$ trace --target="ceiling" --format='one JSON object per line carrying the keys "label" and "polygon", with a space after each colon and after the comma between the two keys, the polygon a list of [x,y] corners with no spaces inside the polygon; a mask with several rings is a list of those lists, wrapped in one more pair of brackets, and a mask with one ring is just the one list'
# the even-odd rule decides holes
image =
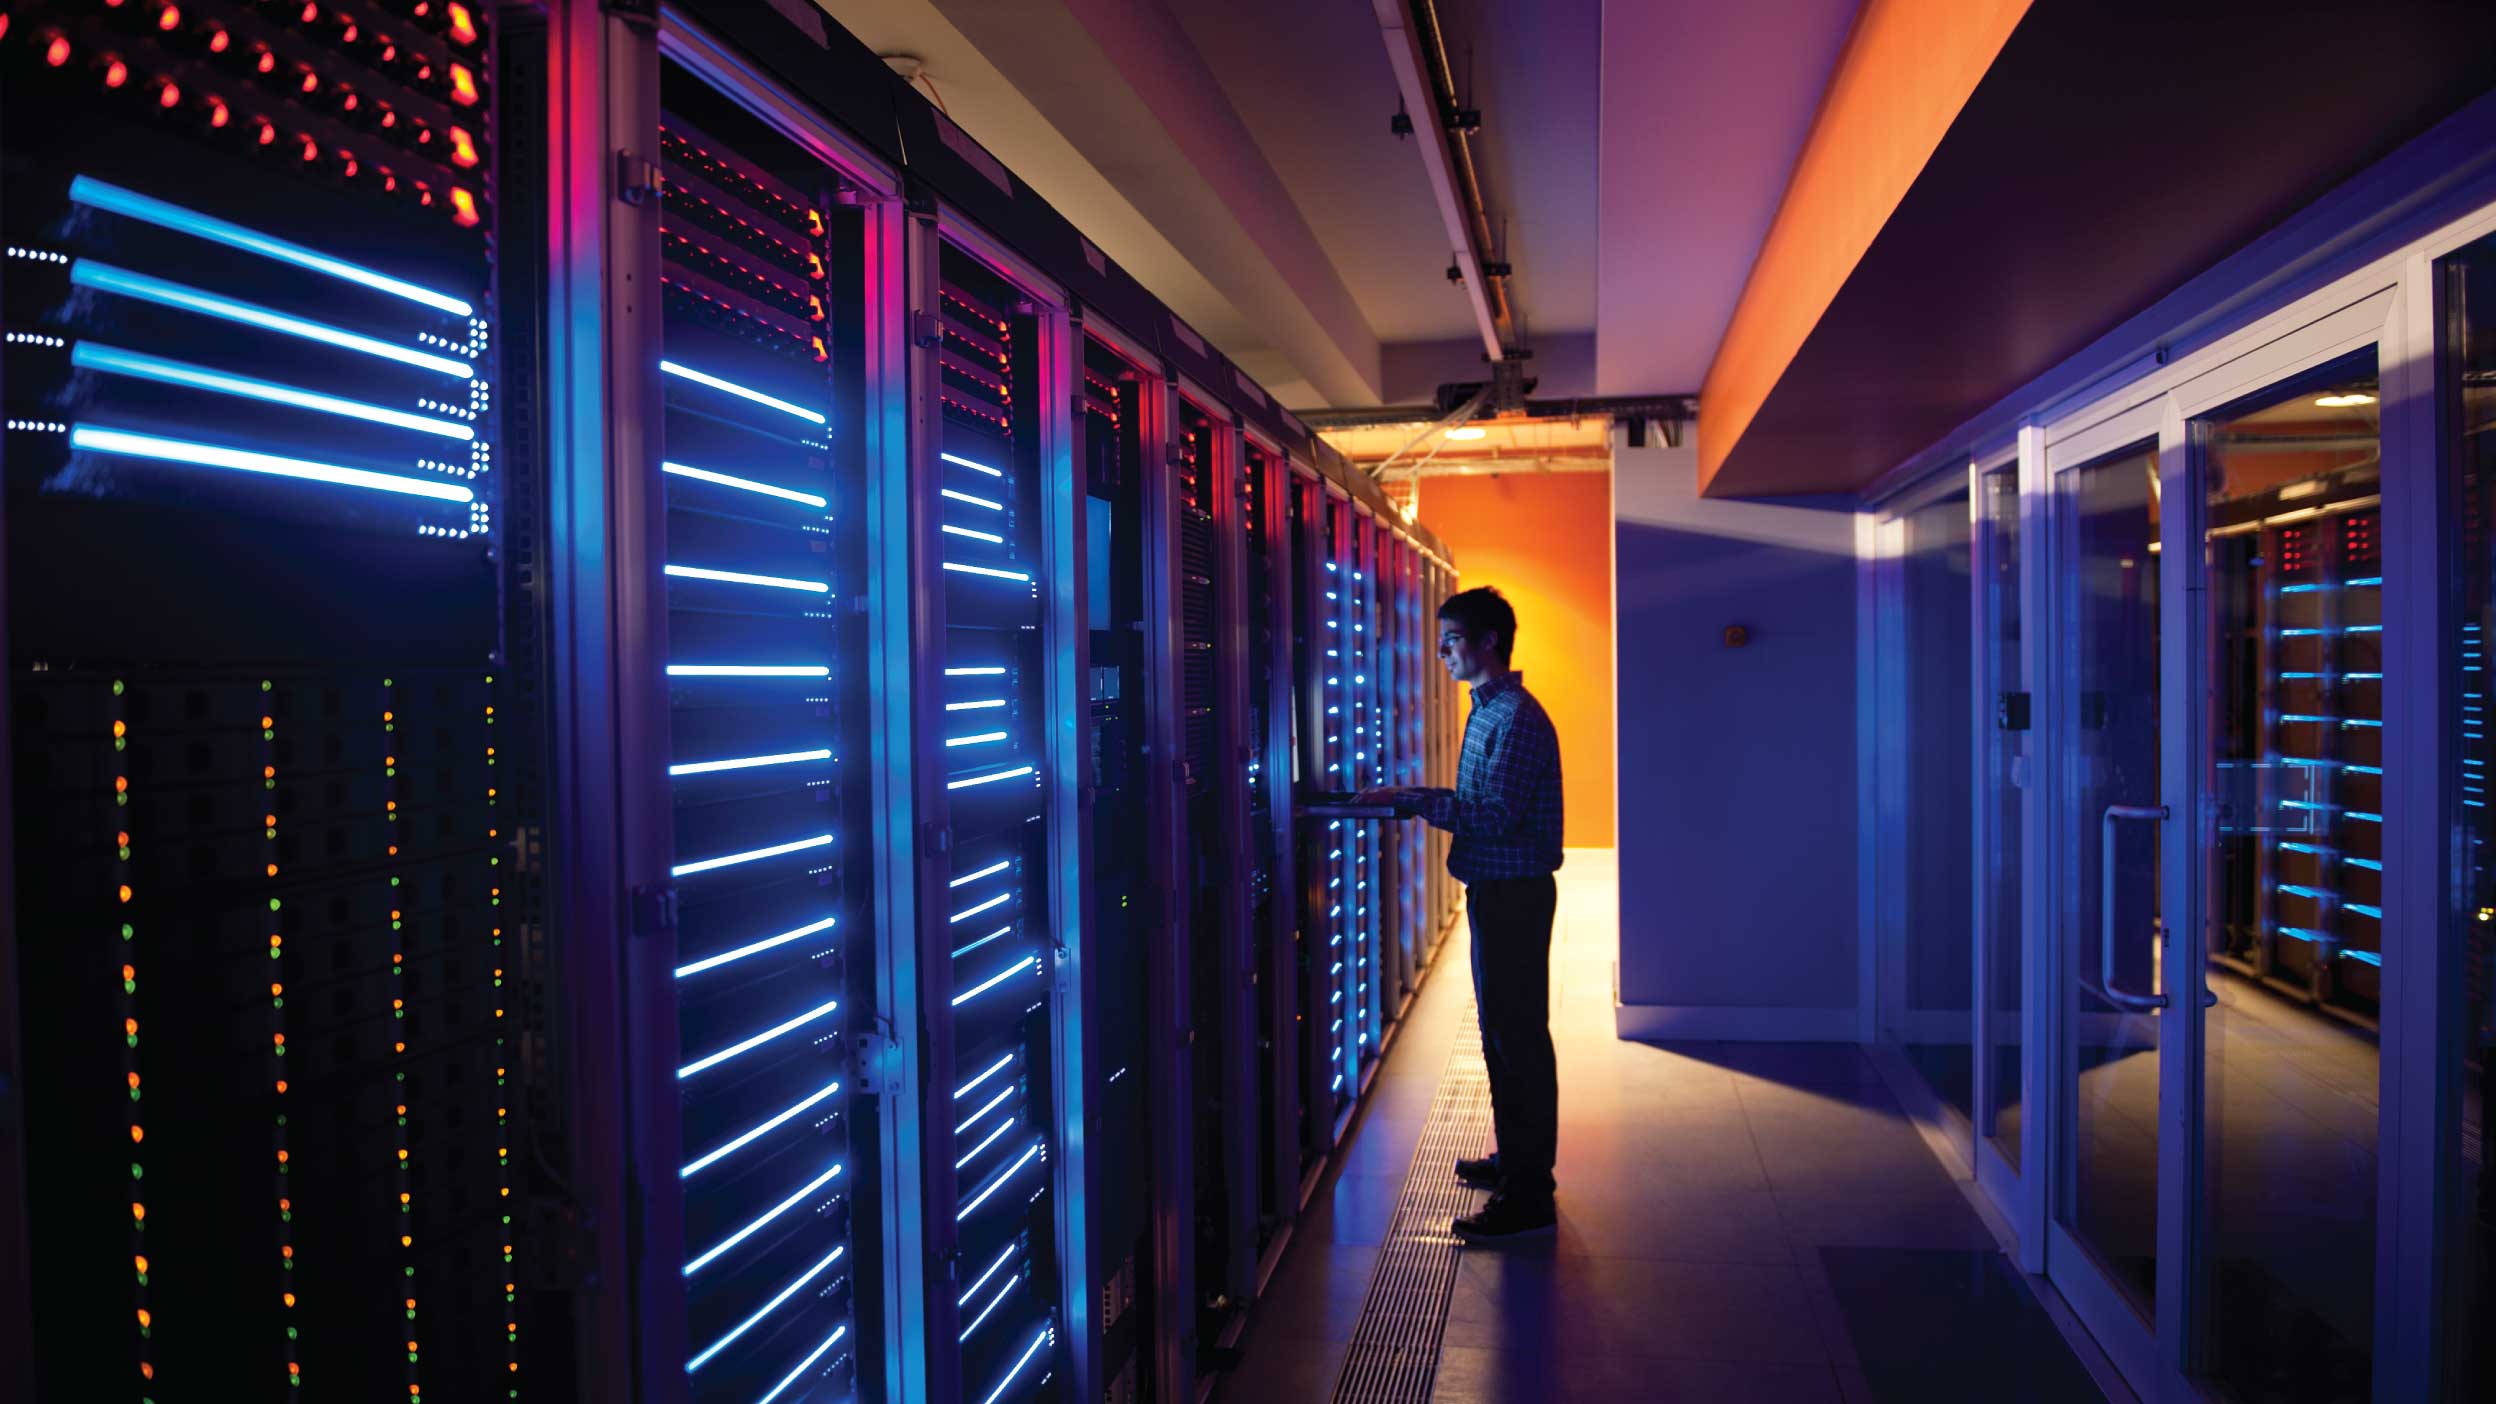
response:
{"label": "ceiling", "polygon": [[[1450,250],[1415,143],[1388,130],[1399,99],[1372,0],[816,0],[871,48],[920,55],[951,116],[1222,351],[1292,408],[1343,407],[1425,398],[1437,382],[1482,378],[1481,349],[1463,291],[1444,277]],[[1671,0],[1606,6],[1602,0],[1437,0],[1459,92],[1484,115],[1472,147],[1544,395],[1694,392],[1777,203],[1853,14],[1854,0]]]}

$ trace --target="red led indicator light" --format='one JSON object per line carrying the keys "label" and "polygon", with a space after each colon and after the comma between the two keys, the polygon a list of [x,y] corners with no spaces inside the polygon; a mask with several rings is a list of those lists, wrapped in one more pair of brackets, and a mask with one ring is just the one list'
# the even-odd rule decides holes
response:
{"label": "red led indicator light", "polygon": [[453,100],[463,106],[475,106],[481,100],[473,74],[464,65],[452,64],[450,69]]}
{"label": "red led indicator light", "polygon": [[472,45],[478,42],[479,35],[469,11],[465,5],[452,2],[447,9],[450,38],[463,45]]}
{"label": "red led indicator light", "polygon": [[464,168],[476,167],[480,160],[472,138],[465,129],[455,126],[448,130],[452,146],[452,159],[454,164]]}
{"label": "red led indicator light", "polygon": [[207,104],[210,126],[215,129],[223,129],[229,124],[230,112],[226,104],[219,99],[209,98]]}
{"label": "red led indicator light", "polygon": [[463,227],[473,227],[479,223],[481,217],[477,209],[474,197],[465,188],[452,187],[450,196],[454,211],[454,222]]}
{"label": "red led indicator light", "polygon": [[256,65],[257,71],[265,75],[273,72],[276,66],[276,59],[273,53],[263,47],[259,51]]}
{"label": "red led indicator light", "polygon": [[104,85],[109,89],[118,89],[126,83],[128,75],[127,65],[117,58],[108,57],[103,74]]}
{"label": "red led indicator light", "polygon": [[231,45],[231,41],[229,33],[221,28],[214,31],[209,38],[208,47],[211,52],[221,54],[227,51]]}
{"label": "red led indicator light", "polygon": [[277,133],[273,125],[264,118],[256,118],[257,130],[257,143],[263,147],[275,144]]}
{"label": "red led indicator light", "polygon": [[176,6],[168,4],[160,10],[157,21],[158,27],[161,31],[171,32],[180,26],[181,14]]}
{"label": "red led indicator light", "polygon": [[54,35],[50,41],[45,54],[47,65],[56,68],[63,67],[69,62],[72,52],[69,41],[64,36]]}
{"label": "red led indicator light", "polygon": [[181,100],[181,91],[171,80],[162,80],[159,87],[158,101],[161,108],[170,109],[178,106]]}

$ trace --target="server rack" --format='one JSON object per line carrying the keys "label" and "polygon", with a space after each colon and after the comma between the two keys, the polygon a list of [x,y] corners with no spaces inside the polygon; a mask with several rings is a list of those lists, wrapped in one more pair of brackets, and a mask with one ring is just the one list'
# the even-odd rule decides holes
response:
{"label": "server rack", "polygon": [[0,244],[10,745],[12,983],[23,1025],[0,1033],[42,1055],[23,1104],[31,1224],[11,1276],[36,1283],[29,1340],[45,1343],[22,1397],[500,1398],[564,1384],[559,1368],[539,1371],[529,1216],[542,1063],[535,818],[542,764],[508,610],[526,612],[498,564],[530,497],[500,456],[499,155],[486,114],[497,89],[493,16],[464,4],[254,6],[131,2],[106,6],[14,5],[0,34]]}
{"label": "server rack", "polygon": [[[302,1396],[815,1399],[1178,1398],[1218,1367],[1361,1086],[1311,1088],[1309,944],[1294,812],[1322,683],[1296,626],[1320,516],[1362,652],[1395,606],[1378,495],[838,31],[756,0],[710,0],[649,15],[568,3],[496,16],[437,0],[241,12],[131,0],[89,17],[18,8],[0,34],[2,140],[65,111],[101,116],[7,176],[6,326],[12,859],[19,872],[84,873],[58,777],[95,761],[95,670],[123,668],[129,907],[213,923],[277,898],[267,1093],[218,1086],[204,1048],[233,1027],[214,944],[171,950],[172,980],[128,960],[108,1022],[145,1075],[140,1171],[156,1170],[133,1284],[65,1253],[75,1216],[37,1229],[49,1337],[90,1341],[89,1309],[144,1311],[122,1363],[224,1382],[279,1361]],[[143,724],[179,686],[185,822],[256,784],[276,822],[246,826],[282,872],[202,888],[156,795],[168,747]],[[265,1230],[292,1297],[208,1301],[193,1265]],[[121,1126],[31,1165],[47,1206],[94,1199],[119,1170]],[[1384,900],[1362,903],[1355,1074],[1372,1066],[1385,1023]],[[219,1210],[247,1195],[233,1138],[266,1134],[283,1150],[271,1225]],[[1365,729],[1385,726],[1384,666],[1341,685]],[[85,618],[36,585],[107,562]],[[12,989],[90,951],[68,944],[9,956]],[[101,1127],[98,1107],[42,1090],[37,1125]],[[147,262],[188,242],[218,246],[213,278]],[[1355,882],[1384,884],[1398,849],[1371,830]],[[45,1039],[95,1010],[71,999],[23,1015]],[[1368,731],[1348,784],[1378,782],[1392,742]],[[295,766],[355,770],[378,748],[383,775],[294,783]],[[376,1146],[394,1153],[368,1185],[344,1168]],[[400,1027],[384,1055],[333,1044]],[[366,912],[391,878],[429,890]]]}
{"label": "server rack", "polygon": [[2212,923],[2213,960],[2319,1010],[2371,1028],[2380,1004],[2383,762],[2381,692],[2383,675],[2379,482],[2371,470],[2332,476],[2322,495],[2297,502],[2312,514],[2283,523],[2271,495],[2248,499],[2239,521],[2215,522],[2211,535],[2222,657],[2239,681],[2228,693],[2240,703],[2220,718],[2223,766],[2251,787],[2247,812],[2260,818],[2220,838],[2243,852],[2223,869],[2242,878],[2222,898],[2224,919]]}
{"label": "server rack", "polygon": [[930,208],[916,223],[908,264],[917,344],[913,367],[914,655],[920,669],[916,772],[921,896],[922,1167],[932,1264],[925,1303],[930,1396],[1002,1401],[1049,1397],[1070,1371],[1065,1338],[1090,1320],[1082,1160],[1063,1129],[1084,1124],[1081,1014],[1069,999],[1082,918],[1077,706],[1084,640],[1074,625],[1081,565],[1069,411],[1077,351],[1066,312],[1038,273],[971,226]]}

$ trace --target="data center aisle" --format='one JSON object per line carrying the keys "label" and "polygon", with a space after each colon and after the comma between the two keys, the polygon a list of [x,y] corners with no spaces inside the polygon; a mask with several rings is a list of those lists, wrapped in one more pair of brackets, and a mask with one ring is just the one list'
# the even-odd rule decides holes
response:
{"label": "data center aisle", "polygon": [[[1506,1251],[1466,1250],[1450,1299],[1433,1395],[1440,1404],[1620,1400],[1843,1404],[1969,1400],[2094,1401],[2107,1397],[1855,1045],[1628,1044],[1614,1038],[1610,994],[1616,940],[1613,854],[1573,850],[1563,871],[1553,964],[1555,1037],[1561,1066],[1560,1229],[1556,1239]],[[1381,1244],[1470,999],[1463,932],[1452,940],[1379,1073],[1380,1086],[1339,1167],[1318,1190],[1243,1342],[1243,1360],[1218,1397],[1237,1404],[1330,1399],[1361,1316]]]}

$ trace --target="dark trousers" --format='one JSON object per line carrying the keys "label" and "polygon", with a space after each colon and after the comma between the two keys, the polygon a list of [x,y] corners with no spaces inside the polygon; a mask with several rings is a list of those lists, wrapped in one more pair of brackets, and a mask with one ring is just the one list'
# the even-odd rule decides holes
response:
{"label": "dark trousers", "polygon": [[1492,1099],[1503,1195],[1529,1200],[1548,1198],[1553,1192],[1557,1126],[1556,1060],[1549,1025],[1549,960],[1556,901],[1556,879],[1548,876],[1475,882],[1467,887],[1474,987]]}

